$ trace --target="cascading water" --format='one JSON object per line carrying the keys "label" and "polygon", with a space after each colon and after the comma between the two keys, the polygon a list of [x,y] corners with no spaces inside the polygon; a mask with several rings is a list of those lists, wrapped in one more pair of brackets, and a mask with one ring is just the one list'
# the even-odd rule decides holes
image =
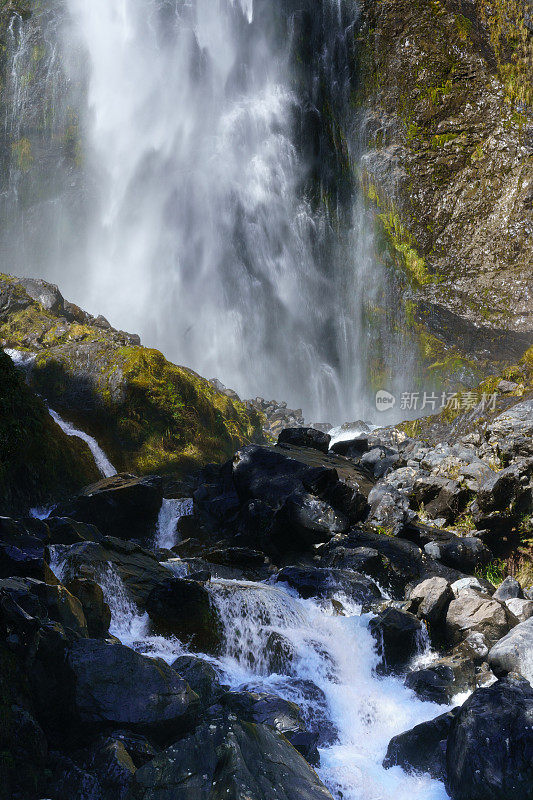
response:
{"label": "cascading water", "polygon": [[79,438],[86,442],[90,449],[95,461],[96,465],[104,477],[111,477],[117,474],[117,472],[94,437],[79,429],[70,423],[62,419],[58,413],[49,408],[50,415],[63,431],[67,435]]}
{"label": "cascading water", "polygon": [[[46,41],[31,86],[44,94],[51,141],[67,141],[62,153],[48,152],[46,163],[55,164],[55,178],[33,174],[33,149],[47,150],[44,133],[34,144],[35,126],[28,117],[28,76],[34,51],[22,32],[12,63],[11,92],[19,99],[16,111],[21,160],[6,196],[14,198],[9,216],[18,219],[16,242],[25,241],[22,269],[56,279],[68,297],[126,329],[140,331],[146,344],[157,346],[171,358],[209,377],[216,375],[244,396],[278,397],[304,409],[305,417],[340,422],[369,414],[367,370],[380,337],[393,335],[379,329],[381,313],[369,324],[367,309],[384,308],[385,272],[372,258],[372,221],[358,193],[356,175],[359,144],[351,107],[357,3],[353,0],[190,0],[55,0],[52,22],[43,10]],[[407,366],[403,349],[389,342],[387,361],[391,369]],[[31,221],[22,213],[21,186],[31,189]],[[39,193],[48,197],[40,211]]]}
{"label": "cascading water", "polygon": [[155,544],[156,548],[166,548],[170,549],[178,542],[177,527],[177,523],[182,516],[187,516],[193,514],[193,502],[192,498],[171,499],[164,498],[161,507],[156,527]]}

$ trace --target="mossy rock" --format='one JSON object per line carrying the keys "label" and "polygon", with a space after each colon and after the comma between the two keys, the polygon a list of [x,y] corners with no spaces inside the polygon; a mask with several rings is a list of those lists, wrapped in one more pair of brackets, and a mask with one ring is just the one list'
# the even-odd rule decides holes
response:
{"label": "mossy rock", "polygon": [[189,369],[169,363],[159,351],[131,343],[136,338],[108,327],[100,327],[94,319],[79,309],[69,310],[69,304],[58,303],[60,311],[55,314],[32,299],[15,279],[0,275],[0,344],[31,353],[36,356],[30,378],[33,387],[60,413],[96,438],[116,468],[140,475],[158,472],[182,472],[205,463],[227,459],[245,443],[263,441],[262,418],[257,412],[217,391],[212,384]]}
{"label": "mossy rock", "polygon": [[0,515],[28,509],[28,505],[44,505],[67,496],[100,477],[92,456],[86,444],[79,439],[67,436],[51,418],[43,401],[28,387],[8,356],[0,350]]}

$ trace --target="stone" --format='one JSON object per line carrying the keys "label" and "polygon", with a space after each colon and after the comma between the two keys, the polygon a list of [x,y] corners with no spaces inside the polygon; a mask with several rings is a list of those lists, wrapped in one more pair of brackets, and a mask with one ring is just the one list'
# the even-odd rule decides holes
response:
{"label": "stone", "polygon": [[489,646],[500,639],[516,624],[516,620],[503,604],[489,597],[484,596],[473,589],[465,589],[450,604],[446,617],[446,634],[448,641],[452,644],[456,644],[464,640],[471,632],[480,633]]}
{"label": "stone", "polygon": [[276,581],[286,583],[298,592],[302,598],[317,597],[329,598],[337,592],[343,592],[355,602],[367,606],[381,599],[381,593],[375,582],[363,575],[352,571],[331,568],[303,567],[292,566],[283,568],[276,576]]}
{"label": "stone", "polygon": [[111,620],[111,612],[109,606],[105,601],[102,589],[95,581],[85,578],[76,578],[66,584],[67,590],[80,601],[87,623],[88,633],[91,638],[105,637],[108,633]]}
{"label": "stone", "polygon": [[160,632],[177,635],[182,641],[187,641],[193,650],[216,654],[219,650],[222,633],[221,623],[208,591],[202,583],[179,578],[169,578],[151,591],[146,601],[145,608]]}
{"label": "stone", "polygon": [[452,695],[449,688],[453,685],[454,677],[453,670],[448,666],[444,664],[432,665],[426,668],[410,672],[406,677],[404,683],[410,689],[423,701],[432,702],[444,705],[449,703]]}
{"label": "stone", "polygon": [[188,683],[191,688],[198,696],[202,704],[207,707],[218,701],[226,689],[221,685],[219,673],[209,662],[204,659],[189,655],[181,655],[171,665],[174,670]]}
{"label": "stone", "polygon": [[478,689],[468,698],[453,720],[447,740],[447,788],[453,800],[509,800],[514,797],[523,800],[533,800],[533,689],[527,681],[517,676],[500,680],[491,686]]}
{"label": "stone", "polygon": [[282,507],[276,514],[276,531],[275,540],[278,547],[285,552],[296,551],[309,548],[316,544],[328,541],[336,534],[345,532],[349,526],[349,521],[343,514],[339,513],[328,503],[309,493],[295,492],[286,499]]}
{"label": "stone", "polygon": [[369,629],[377,643],[378,652],[382,660],[377,670],[383,673],[394,672],[404,669],[418,651],[422,642],[425,629],[422,622],[412,614],[395,608],[389,607],[370,620]]}
{"label": "stone", "polygon": [[508,575],[496,590],[493,595],[493,598],[500,601],[505,601],[517,598],[523,598],[523,591],[517,580]]}
{"label": "stone", "polygon": [[425,580],[413,587],[409,593],[409,599],[415,604],[417,616],[425,620],[432,625],[440,625],[444,620],[447,608],[454,596],[449,582],[445,578],[433,577]]}
{"label": "stone", "polygon": [[286,428],[279,433],[278,444],[290,444],[295,446],[312,448],[324,453],[328,453],[331,438],[328,434],[313,428]]}
{"label": "stone", "polygon": [[279,800],[284,797],[293,800],[333,800],[331,795],[305,760],[280,734],[269,726],[228,719],[200,725],[193,734],[181,740],[158,755],[135,774],[131,791],[131,800],[168,800],[172,797],[178,797],[182,800],[198,800],[205,797],[211,800],[225,800],[229,797],[238,800],[253,798],[264,800]]}
{"label": "stone", "polygon": [[443,780],[446,775],[446,743],[457,709],[441,715],[430,721],[419,724],[412,729],[393,737],[389,743],[383,765],[387,769],[398,765],[408,772],[419,773],[428,773],[437,780]]}
{"label": "stone", "polygon": [[510,612],[522,623],[533,616],[533,600],[522,598],[512,598],[504,602]]}
{"label": "stone", "polygon": [[512,672],[518,673],[533,682],[533,616],[525,621],[518,624],[509,633],[494,644],[488,655],[488,663],[495,674],[499,676]]}
{"label": "stone", "polygon": [[500,471],[494,473],[482,483],[477,495],[477,504],[482,512],[502,511],[507,508],[516,497],[521,484],[520,479],[520,472],[516,465],[512,465]]}
{"label": "stone", "polygon": [[88,487],[73,500],[60,506],[56,511],[57,516],[64,516],[96,526],[101,533],[109,536],[148,543],[152,543],[156,525],[163,498],[163,486],[161,478],[157,477],[138,478],[120,475],[104,479]]}
{"label": "stone", "polygon": [[410,509],[408,498],[398,490],[388,484],[382,482],[375,485],[370,492],[368,498],[370,509],[368,520],[373,526],[391,529],[407,524],[413,520],[416,516],[415,512]]}
{"label": "stone", "polygon": [[198,702],[197,696],[177,673],[161,659],[148,658],[120,644],[92,639],[81,639],[72,644],[68,651],[67,662],[73,681],[73,722],[83,730],[96,730],[112,726],[123,726],[156,736],[164,737],[184,730],[190,725],[196,713]]}

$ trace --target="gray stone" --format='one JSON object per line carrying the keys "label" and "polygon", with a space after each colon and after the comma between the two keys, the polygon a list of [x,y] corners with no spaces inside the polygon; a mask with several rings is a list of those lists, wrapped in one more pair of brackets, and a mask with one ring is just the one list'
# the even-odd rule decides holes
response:
{"label": "gray stone", "polygon": [[509,633],[494,644],[488,655],[488,661],[491,668],[496,675],[504,675],[511,672],[519,673],[529,680],[533,682],[533,617],[532,617],[513,628]]}
{"label": "gray stone", "polygon": [[436,625],[443,621],[448,605],[453,599],[453,593],[451,589],[450,584],[445,578],[437,577],[433,577],[425,580],[415,586],[409,593],[409,599],[417,605],[417,616],[428,621],[431,624]]}
{"label": "gray stone", "polygon": [[465,589],[450,604],[446,617],[446,634],[448,641],[452,644],[456,644],[466,639],[469,634],[474,632],[482,635],[488,645],[493,644],[506,634],[517,621],[503,604],[483,595],[472,589]]}

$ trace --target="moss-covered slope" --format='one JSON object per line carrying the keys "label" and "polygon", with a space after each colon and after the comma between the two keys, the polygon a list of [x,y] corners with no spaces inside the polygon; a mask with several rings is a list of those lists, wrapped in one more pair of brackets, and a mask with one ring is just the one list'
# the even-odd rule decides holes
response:
{"label": "moss-covered slope", "polygon": [[171,364],[160,352],[140,346],[137,337],[113,329],[105,320],[93,318],[78,308],[64,301],[57,288],[41,282],[24,281],[26,288],[16,279],[0,275],[0,344],[35,354],[31,384],[63,415],[96,437],[117,469],[142,474],[165,471],[178,471],[211,461],[220,461],[231,456],[243,443],[262,440],[262,420],[258,413],[218,392],[210,383],[189,369]]}
{"label": "moss-covered slope", "polygon": [[28,509],[28,505],[46,504],[65,497],[101,477],[89,449],[80,439],[67,436],[51,418],[43,401],[25,384],[23,376],[16,370],[10,358],[0,350],[0,515]]}
{"label": "moss-covered slope", "polygon": [[[404,273],[415,322],[439,337],[440,308],[459,317],[461,329],[485,328],[508,333],[515,355],[533,341],[533,235],[533,157],[532,142],[533,31],[524,0],[363,0],[359,32],[360,84],[355,98],[366,148],[361,181],[368,197],[378,210],[378,221],[395,257],[395,266]],[[453,341],[455,324],[451,323],[449,340]],[[468,356],[468,342],[460,347]],[[512,342],[515,331],[523,335]]]}

